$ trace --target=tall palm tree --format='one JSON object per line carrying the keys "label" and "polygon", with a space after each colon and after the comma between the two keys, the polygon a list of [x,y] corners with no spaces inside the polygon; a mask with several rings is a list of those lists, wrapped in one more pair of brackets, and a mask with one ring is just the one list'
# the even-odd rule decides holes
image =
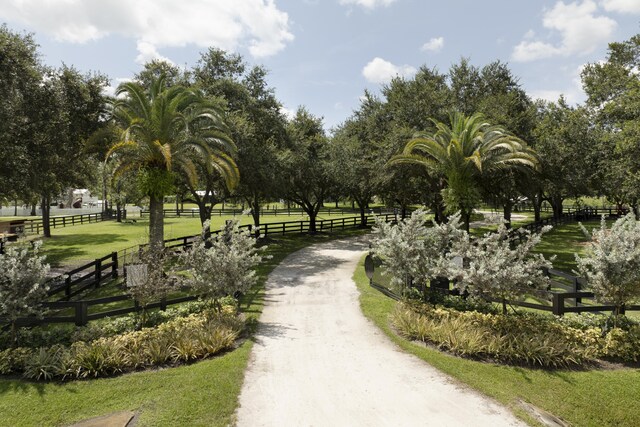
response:
{"label": "tall palm tree", "polygon": [[450,115],[450,125],[432,120],[436,128],[434,133],[418,133],[406,145],[402,153],[391,158],[390,164],[408,163],[421,165],[445,177],[446,186],[442,192],[448,212],[461,211],[465,229],[469,229],[470,216],[479,199],[478,182],[487,174],[498,169],[521,168],[538,168],[538,160],[534,152],[523,141],[509,133],[502,127],[489,125],[479,113],[468,116],[456,111]]}
{"label": "tall palm tree", "polygon": [[116,176],[128,171],[137,170],[143,191],[150,197],[149,243],[152,250],[159,250],[164,246],[163,197],[171,191],[174,173],[181,173],[192,183],[197,183],[197,164],[205,164],[209,173],[219,173],[229,189],[233,189],[239,181],[238,169],[232,157],[236,151],[236,147],[229,137],[220,106],[195,89],[178,86],[166,87],[164,76],[159,76],[146,88],[136,82],[121,83],[116,92],[116,98],[112,105],[112,116],[121,129],[120,140],[110,147],[107,155],[118,162],[114,172]]}

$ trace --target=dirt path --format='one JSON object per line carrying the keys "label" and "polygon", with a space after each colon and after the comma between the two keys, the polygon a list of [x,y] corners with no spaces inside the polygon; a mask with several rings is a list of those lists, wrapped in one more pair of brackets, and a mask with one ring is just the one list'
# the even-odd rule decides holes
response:
{"label": "dirt path", "polygon": [[494,402],[460,385],[422,361],[397,349],[360,311],[356,286],[351,279],[358,262],[366,247],[362,240],[341,240],[312,246],[290,255],[272,273],[268,281],[264,310],[240,398],[240,407],[237,414],[239,426],[505,426],[524,425],[505,409]]}

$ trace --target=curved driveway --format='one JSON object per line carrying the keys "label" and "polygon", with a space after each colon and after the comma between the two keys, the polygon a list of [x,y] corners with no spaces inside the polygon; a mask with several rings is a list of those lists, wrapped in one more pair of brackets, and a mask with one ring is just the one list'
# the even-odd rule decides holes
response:
{"label": "curved driveway", "polygon": [[351,278],[366,245],[362,239],[349,239],[317,244],[290,255],[273,271],[268,280],[264,308],[241,394],[237,420],[239,426],[507,426],[524,425],[504,408],[493,401],[459,384],[414,356],[402,352],[360,312],[357,289]]}

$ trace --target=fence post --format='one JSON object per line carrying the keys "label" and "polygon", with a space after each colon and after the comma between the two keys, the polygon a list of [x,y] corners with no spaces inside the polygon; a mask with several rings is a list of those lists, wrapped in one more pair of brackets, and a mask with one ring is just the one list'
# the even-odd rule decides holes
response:
{"label": "fence post", "polygon": [[[579,278],[574,276],[573,281],[574,292],[578,292],[581,290],[581,286],[579,282]],[[576,308],[581,302],[582,304],[582,298],[576,297],[575,300],[575,304]]]}
{"label": "fence post", "polygon": [[555,315],[562,316],[564,313],[564,298],[562,294],[560,293],[552,293],[552,313]]}
{"label": "fence post", "polygon": [[100,259],[96,259],[95,262],[94,266],[95,268],[95,276],[96,286],[99,286],[101,279],[102,274],[101,273],[101,265],[102,263]]}
{"label": "fence post", "polygon": [[116,252],[112,252],[111,257],[112,263],[112,268],[111,277],[113,278],[117,278],[118,276],[118,253]]}
{"label": "fence post", "polygon": [[166,301],[166,297],[162,297],[160,301],[160,309],[161,311],[165,311],[167,307]]}
{"label": "fence post", "polygon": [[75,304],[75,324],[78,326],[85,326],[88,322],[88,305],[86,301],[77,301]]}

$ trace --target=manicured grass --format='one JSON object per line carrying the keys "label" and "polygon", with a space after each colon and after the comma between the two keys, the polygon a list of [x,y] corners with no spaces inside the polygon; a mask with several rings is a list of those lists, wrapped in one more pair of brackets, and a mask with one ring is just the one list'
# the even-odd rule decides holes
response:
{"label": "manicured grass", "polygon": [[[130,410],[140,412],[138,426],[225,426],[232,425],[245,370],[253,342],[247,339],[238,349],[220,356],[189,365],[127,374],[118,377],[65,383],[38,383],[19,380],[0,379],[0,426],[47,426],[64,425],[122,410]],[[265,280],[269,272],[289,254],[311,244],[336,238],[361,234],[361,229],[332,234],[320,234],[316,236],[294,235],[273,239],[269,244],[268,253],[273,257],[258,267],[260,282],[241,302],[241,308],[245,315],[256,318],[262,313]]]}
{"label": "manicured grass", "polygon": [[[74,226],[52,230],[53,236],[49,239],[44,239],[43,252],[47,257],[47,261],[54,266],[61,265],[78,265],[106,255],[113,251],[117,251],[148,242],[148,219],[137,219],[135,223],[129,222],[120,223],[113,221],[107,221]],[[198,218],[183,217],[179,218],[165,218],[165,239],[198,234],[201,230],[201,226]],[[216,230],[223,226],[226,220],[235,218],[239,220],[241,225],[254,223],[250,215],[246,215],[240,216],[212,216],[211,221],[211,229]],[[262,223],[272,223],[288,221],[298,221],[308,219],[303,215],[266,215],[260,218]],[[332,215],[320,214],[317,219],[328,219],[354,215]]]}
{"label": "manicured grass", "polygon": [[354,275],[360,294],[360,304],[363,312],[402,349],[419,357],[443,372],[502,403],[512,409],[515,414],[531,424],[538,424],[517,404],[520,399],[560,417],[573,426],[640,426],[640,369],[629,369],[580,371],[531,369],[520,367],[503,366],[458,358],[406,340],[398,336],[391,328],[388,318],[394,309],[396,303],[369,286],[364,272],[363,259]]}
{"label": "manicured grass", "polygon": [[[570,273],[576,269],[575,254],[581,255],[585,253],[589,239],[585,237],[578,223],[570,223],[555,227],[543,236],[542,240],[536,247],[534,252],[542,253],[547,259],[556,254],[556,258],[553,262],[553,267],[560,270]],[[600,226],[600,221],[594,220],[582,223],[586,229],[590,231]]]}

